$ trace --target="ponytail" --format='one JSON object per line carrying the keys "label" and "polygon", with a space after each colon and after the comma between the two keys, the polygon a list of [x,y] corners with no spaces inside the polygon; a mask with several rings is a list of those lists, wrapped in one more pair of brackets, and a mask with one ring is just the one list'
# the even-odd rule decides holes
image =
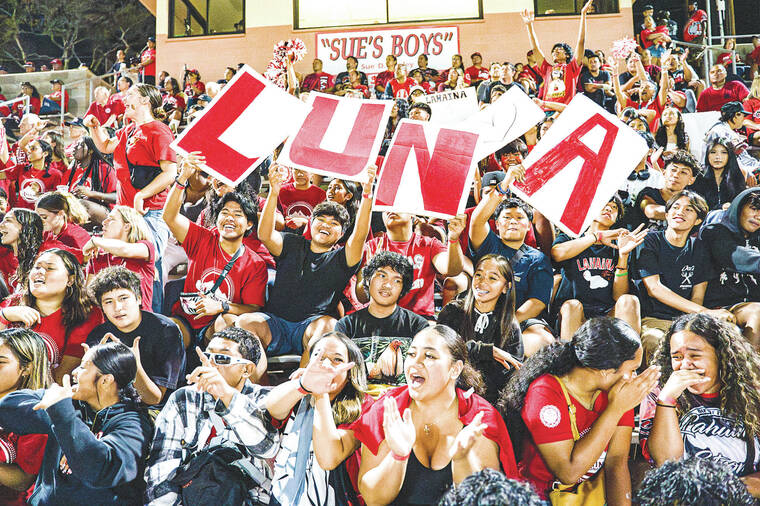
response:
{"label": "ponytail", "polygon": [[126,403],[139,404],[143,401],[142,400],[133,382],[131,382],[118,390],[118,396],[121,401]]}

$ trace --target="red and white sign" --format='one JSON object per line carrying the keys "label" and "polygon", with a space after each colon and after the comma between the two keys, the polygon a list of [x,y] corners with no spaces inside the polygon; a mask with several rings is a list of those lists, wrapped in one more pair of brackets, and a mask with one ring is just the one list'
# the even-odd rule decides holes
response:
{"label": "red and white sign", "polygon": [[367,166],[375,161],[380,150],[386,126],[394,101],[384,100],[367,100],[335,96],[311,92],[307,101],[310,110],[296,133],[289,137],[278,159],[278,163],[306,171],[354,181],[367,181],[366,171]]}
{"label": "red and white sign", "polygon": [[427,103],[431,109],[431,113],[430,121],[435,123],[452,124],[458,123],[467,119],[478,113],[479,109],[476,90],[473,86],[457,90],[449,90],[419,97],[419,101]]}
{"label": "red and white sign", "polygon": [[346,70],[345,60],[349,56],[355,56],[359,62],[359,70],[366,73],[372,85],[376,74],[386,70],[385,59],[390,53],[396,56],[399,64],[408,64],[410,70],[417,67],[417,57],[421,54],[428,54],[428,67],[441,71],[451,67],[451,57],[459,52],[459,32],[457,26],[426,26],[417,28],[394,28],[375,30],[360,30],[348,32],[316,33],[316,55],[323,63],[323,71],[335,75]]}
{"label": "red and white sign", "polygon": [[285,138],[292,133],[309,109],[307,105],[278,87],[248,66],[244,66],[203,111],[200,115],[171,145],[176,152],[183,155],[189,152],[200,151],[206,158],[206,163],[202,168],[206,173],[234,187],[263,162]]}
{"label": "red and white sign", "polygon": [[477,162],[475,154],[479,136],[476,132],[413,120],[403,119],[398,125],[384,160],[378,183],[373,209],[386,210],[445,218],[449,218],[464,211],[465,206]]}
{"label": "red and white sign", "polygon": [[582,94],[576,96],[524,161],[526,171],[525,182],[511,185],[516,194],[538,210],[562,230],[573,237],[578,237],[591,223],[647,152],[647,144],[636,132]]}

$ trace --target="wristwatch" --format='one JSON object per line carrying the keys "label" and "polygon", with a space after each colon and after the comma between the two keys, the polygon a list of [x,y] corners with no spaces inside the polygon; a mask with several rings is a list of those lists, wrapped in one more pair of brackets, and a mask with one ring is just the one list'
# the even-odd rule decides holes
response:
{"label": "wristwatch", "polygon": [[227,301],[223,301],[221,302],[222,308],[222,312],[225,313],[229,313],[230,310],[230,306],[228,302]]}

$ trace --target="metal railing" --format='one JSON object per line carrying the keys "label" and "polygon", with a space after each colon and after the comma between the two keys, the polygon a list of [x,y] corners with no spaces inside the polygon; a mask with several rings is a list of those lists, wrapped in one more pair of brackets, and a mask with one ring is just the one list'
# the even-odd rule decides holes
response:
{"label": "metal railing", "polygon": [[61,101],[60,122],[63,126],[66,111],[64,106],[65,104],[65,94],[66,88],[71,89],[73,86],[85,83],[89,84],[88,95],[88,99],[90,103],[93,101],[93,97],[94,89],[92,85],[92,81],[98,81],[105,82],[107,87],[114,89],[106,80],[106,78],[122,73],[120,72],[111,72],[99,76],[95,76],[77,80],[62,85],[61,92]]}
{"label": "metal railing", "polygon": [[13,99],[0,102],[0,107],[9,106],[16,103],[24,101],[24,110],[28,110],[30,105],[30,99],[31,97],[27,95],[23,95],[23,96]]}

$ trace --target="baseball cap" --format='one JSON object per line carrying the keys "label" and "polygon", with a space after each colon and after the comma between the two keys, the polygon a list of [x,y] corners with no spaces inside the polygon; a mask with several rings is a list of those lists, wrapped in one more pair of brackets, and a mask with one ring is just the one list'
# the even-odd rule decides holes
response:
{"label": "baseball cap", "polygon": [[153,42],[155,42],[155,38],[154,36],[150,36],[146,38],[148,39],[146,40]]}
{"label": "baseball cap", "polygon": [[23,66],[26,67],[34,67],[34,63],[30,61],[26,61]]}
{"label": "baseball cap", "polygon": [[725,104],[721,107],[721,111],[722,115],[733,115],[738,113],[742,113],[746,115],[753,114],[750,112],[745,110],[741,102],[736,101],[732,101]]}
{"label": "baseball cap", "polygon": [[50,64],[61,64],[63,63],[61,59],[57,58],[50,60]]}
{"label": "baseball cap", "polygon": [[419,90],[420,91],[424,94],[425,92],[424,88],[418,85],[417,85],[410,87],[409,93],[410,95],[415,91]]}
{"label": "baseball cap", "polygon": [[482,57],[481,53],[476,51],[477,52],[475,52],[471,54],[471,58],[475,56],[478,56],[482,58]]}
{"label": "baseball cap", "polygon": [[489,172],[482,176],[481,182],[483,187],[490,186],[494,186],[501,182],[504,178],[506,174],[502,171],[492,171],[494,172]]}
{"label": "baseball cap", "polygon": [[83,118],[76,117],[71,120],[65,120],[64,123],[67,126],[76,126],[80,127],[85,128],[85,126],[83,122]]}
{"label": "baseball cap", "polygon": [[59,84],[63,85],[64,84],[62,80],[58,79],[54,79],[49,82],[52,84]]}

